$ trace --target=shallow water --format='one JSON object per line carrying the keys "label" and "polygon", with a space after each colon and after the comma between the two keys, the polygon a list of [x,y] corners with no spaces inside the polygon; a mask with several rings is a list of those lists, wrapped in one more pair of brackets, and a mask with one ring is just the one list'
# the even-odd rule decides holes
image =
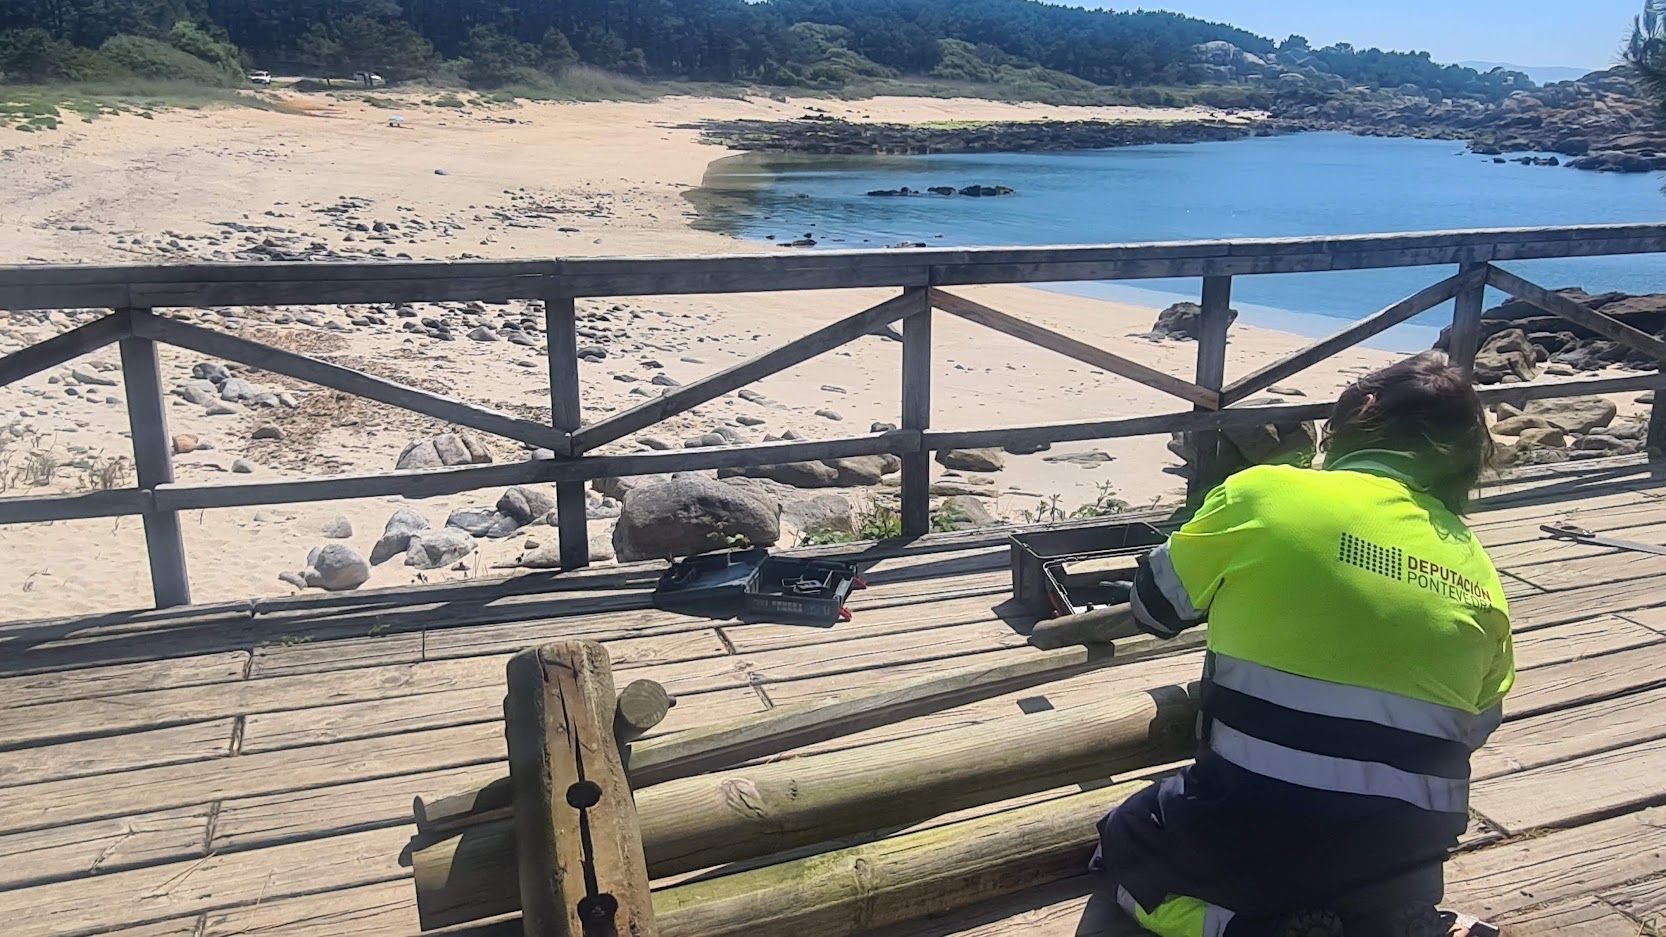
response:
{"label": "shallow water", "polygon": [[[1229,237],[1259,237],[1654,221],[1666,220],[1662,174],[1621,175],[1504,163],[1466,153],[1460,142],[1359,137],[1342,134],[1302,134],[1218,143],[1148,146],[1086,152],[889,157],[751,157],[720,163],[708,177],[702,224],[748,238],[787,241],[812,233],[821,248],[879,247],[916,240],[934,246],[1094,243]],[[1336,318],[1354,320],[1453,272],[1447,267],[1240,277],[1234,281],[1234,303],[1251,322],[1310,334],[1334,331]],[[1520,261],[1510,267],[1546,286],[1641,292],[1666,291],[1666,261],[1658,255]],[[1151,305],[1197,298],[1196,280],[1150,280],[1120,283],[1062,284],[1057,288]],[[1006,197],[869,197],[868,190],[973,184],[1011,186],[1017,193]],[[1416,319],[1423,327],[1398,330],[1386,344],[1403,348],[1426,343],[1431,328],[1450,320],[1450,303]],[[1489,305],[1504,298],[1490,290]]]}

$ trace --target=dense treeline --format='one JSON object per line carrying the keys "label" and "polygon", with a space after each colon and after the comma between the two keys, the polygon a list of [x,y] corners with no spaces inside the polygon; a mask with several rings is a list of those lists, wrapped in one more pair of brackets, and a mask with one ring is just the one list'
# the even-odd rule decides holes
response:
{"label": "dense treeline", "polygon": [[207,63],[217,75],[235,72],[237,59],[262,67],[340,75],[372,70],[394,81],[431,74],[489,87],[557,73],[578,62],[629,75],[830,87],[903,75],[974,81],[1023,81],[1070,91],[1101,86],[1183,85],[1232,80],[1198,70],[1195,46],[1226,42],[1262,63],[1270,59],[1357,84],[1386,87],[1411,84],[1448,94],[1496,97],[1521,84],[1515,78],[1433,63],[1426,54],[1387,53],[1339,45],[1313,51],[1297,36],[1279,45],[1247,31],[1171,13],[1086,10],[1023,0],[381,0],[5,0],[0,3],[0,79],[35,81],[166,70],[156,62],[180,52]]}

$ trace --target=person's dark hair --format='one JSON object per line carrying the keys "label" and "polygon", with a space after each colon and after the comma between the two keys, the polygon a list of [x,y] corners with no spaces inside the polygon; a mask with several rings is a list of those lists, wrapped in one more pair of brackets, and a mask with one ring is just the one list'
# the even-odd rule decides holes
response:
{"label": "person's dark hair", "polygon": [[1491,465],[1495,451],[1480,400],[1468,379],[1442,352],[1429,351],[1361,377],[1341,393],[1327,424],[1323,447],[1328,459],[1366,449],[1404,450],[1427,460],[1427,469],[1419,477],[1454,514],[1462,511],[1482,472]]}

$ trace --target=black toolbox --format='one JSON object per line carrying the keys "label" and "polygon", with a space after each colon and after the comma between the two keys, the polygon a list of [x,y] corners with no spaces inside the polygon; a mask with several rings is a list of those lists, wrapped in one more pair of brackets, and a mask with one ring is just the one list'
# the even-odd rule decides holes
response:
{"label": "black toolbox", "polygon": [[829,627],[842,620],[851,619],[845,603],[851,591],[865,587],[855,563],[834,560],[770,557],[756,568],[745,585],[741,618],[751,622],[768,622]]}
{"label": "black toolbox", "polygon": [[1014,597],[1027,609],[1041,615],[1071,614],[1074,605],[1091,603],[1073,602],[1062,568],[1068,562],[1101,557],[1128,556],[1130,569],[1136,558],[1165,541],[1165,536],[1150,524],[1142,522],[1108,522],[1060,529],[1013,534],[1010,541]]}
{"label": "black toolbox", "polygon": [[653,606],[661,609],[722,618],[734,617],[741,608],[748,582],[769,556],[767,548],[757,548],[702,554],[677,560],[660,577],[653,595]]}

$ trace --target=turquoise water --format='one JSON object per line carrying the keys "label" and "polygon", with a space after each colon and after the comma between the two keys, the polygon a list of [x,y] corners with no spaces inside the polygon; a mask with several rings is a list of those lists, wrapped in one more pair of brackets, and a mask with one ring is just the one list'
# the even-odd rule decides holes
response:
{"label": "turquoise water", "polygon": [[[1341,134],[1303,134],[1216,143],[1150,146],[1086,152],[895,157],[804,157],[730,161],[711,174],[706,186],[728,194],[706,210],[705,224],[748,238],[789,241],[811,232],[821,248],[878,247],[921,240],[930,246],[1066,244],[1233,237],[1263,237],[1666,220],[1662,174],[1618,175],[1504,163],[1468,154],[1459,142],[1358,137]],[[1248,276],[1235,279],[1234,302],[1251,322],[1311,334],[1333,331],[1336,319],[1357,319],[1451,273],[1444,267]],[[1666,291],[1666,260],[1657,255],[1512,262],[1512,269],[1547,286],[1646,292]],[[1197,280],[1059,285],[1065,290],[1155,305],[1197,296]],[[1007,184],[1018,194],[1000,198],[868,197],[869,189]],[[1399,331],[1388,345],[1409,347],[1427,341],[1427,328]],[[1449,322],[1450,304],[1416,319],[1427,327]]]}

